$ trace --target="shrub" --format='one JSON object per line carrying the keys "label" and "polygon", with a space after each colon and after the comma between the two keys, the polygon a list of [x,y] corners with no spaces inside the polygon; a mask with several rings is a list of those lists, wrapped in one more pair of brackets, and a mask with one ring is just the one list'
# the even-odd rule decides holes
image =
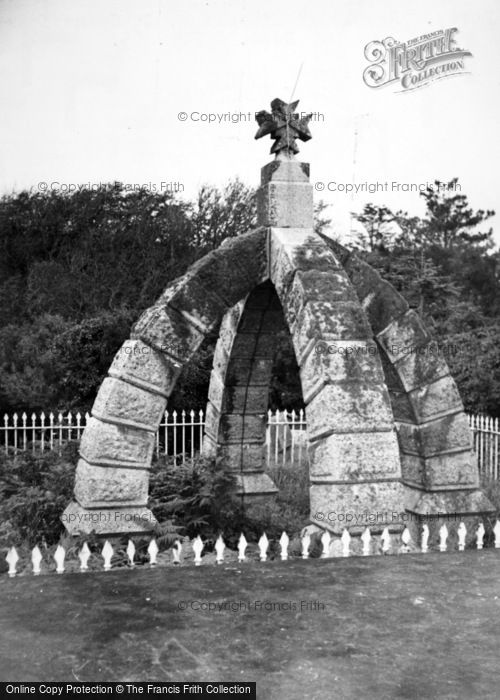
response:
{"label": "shrub", "polygon": [[64,446],[60,455],[55,451],[29,451],[21,452],[16,455],[1,455],[0,461],[0,545],[19,546],[23,543],[31,547],[42,542],[50,545],[58,542],[64,531],[60,516],[72,497],[77,456],[77,442],[69,442]]}
{"label": "shrub", "polygon": [[278,465],[269,470],[270,475],[279,490],[275,497],[259,505],[254,505],[244,518],[241,524],[247,538],[258,539],[264,531],[269,539],[279,539],[284,530],[290,538],[297,537],[304,526],[308,523],[309,513],[309,493],[308,470],[304,465]]}
{"label": "shrub", "polygon": [[236,530],[241,526],[243,515],[239,499],[234,495],[235,481],[233,475],[216,468],[214,460],[199,456],[182,464],[170,457],[162,457],[154,462],[150,477],[150,506],[159,522],[169,527],[178,526],[182,534],[191,538],[199,534],[209,543],[214,542],[219,534],[223,533],[227,543],[229,539],[234,540]]}
{"label": "shrub", "polygon": [[[276,497],[259,506],[254,505],[245,514],[240,499],[234,494],[235,480],[233,475],[216,468],[214,460],[199,456],[183,464],[171,457],[161,457],[154,460],[150,475],[150,494],[148,506],[152,509],[159,523],[154,533],[160,548],[168,547],[180,537],[201,535],[209,551],[221,533],[227,545],[235,550],[242,531],[249,541],[257,540],[264,531],[270,539],[278,539],[284,529],[290,537],[296,536],[307,521],[309,506],[308,471],[302,467],[275,467],[271,474],[280,490]],[[60,542],[66,548],[68,557],[74,556],[85,540],[97,550],[102,547],[102,541],[93,534],[76,538],[68,536],[59,517],[73,497],[74,474],[78,457],[78,442],[69,442],[62,449],[61,454],[55,451],[28,450],[20,453],[0,456],[0,548],[16,546],[20,553],[29,556],[29,550],[36,545],[51,547]],[[128,536],[112,538],[115,550],[114,565],[126,562],[126,549]],[[138,562],[146,560],[149,537],[134,537]]]}

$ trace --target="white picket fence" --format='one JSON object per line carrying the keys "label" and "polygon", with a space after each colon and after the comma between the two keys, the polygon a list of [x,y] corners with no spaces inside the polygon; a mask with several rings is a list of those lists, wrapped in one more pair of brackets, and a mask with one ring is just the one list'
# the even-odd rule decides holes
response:
{"label": "white picket fence", "polygon": [[[419,551],[417,547],[413,545],[410,531],[406,526],[400,536],[391,535],[387,527],[380,536],[380,552],[373,552],[373,536],[368,526],[359,537],[362,544],[361,556],[377,554],[402,554]],[[321,536],[321,558],[331,558],[339,555],[332,552],[332,542],[336,540],[341,546],[340,556],[347,557],[352,556],[351,546],[353,538],[345,528],[341,537],[333,537],[326,529]],[[301,539],[301,555],[290,555],[289,550],[290,539],[284,531],[279,541],[279,559],[283,561],[295,558],[309,559],[312,536],[306,531]],[[110,542],[106,540],[100,554],[104,571],[111,570],[114,551]],[[35,546],[31,553],[31,573],[38,576],[42,571],[43,556],[39,547]],[[197,536],[190,543],[194,557],[193,562],[196,567],[202,564],[202,554],[205,546],[201,537]],[[11,547],[7,553],[6,560],[9,566],[8,575],[12,577],[16,576],[18,563],[20,558],[15,547]],[[66,549],[59,544],[53,556],[56,566],[56,573],[61,574],[65,572]],[[89,571],[88,563],[92,553],[85,542],[78,554],[80,563],[79,572]],[[444,523],[439,530],[439,541],[436,551],[443,552],[450,551],[448,544],[449,531]],[[270,542],[264,532],[258,543],[259,561],[267,561]],[[457,551],[465,551],[467,530],[465,525],[462,521],[457,528]],[[221,534],[215,544],[216,564],[224,564],[226,547]],[[430,533],[428,525],[424,524],[421,531],[420,552],[424,554],[432,550],[428,542]],[[153,567],[157,564],[159,550],[156,540],[152,538],[148,547],[149,564]],[[247,562],[246,551],[248,544],[245,536],[241,533],[238,544],[238,562]],[[474,534],[476,550],[483,550],[485,530],[483,523],[479,524]],[[171,551],[173,564],[181,564],[183,546],[178,539]],[[129,540],[126,552],[130,568],[135,566],[136,548],[133,541]],[[497,520],[493,530],[495,548],[500,548],[500,521]],[[45,565],[43,573],[48,572]]]}
{"label": "white picket fence", "polygon": [[[66,441],[80,439],[89,413],[41,413],[4,415],[4,424],[0,428],[0,441],[5,453],[39,449],[43,450],[60,450]],[[307,459],[306,438],[306,417],[304,411],[268,411],[265,451],[268,464],[292,465],[301,463]],[[204,411],[165,411],[156,437],[156,453],[171,456],[184,462],[197,454],[201,447],[205,423]],[[481,474],[495,480],[500,479],[499,452],[499,420],[488,416],[468,414],[469,425],[472,431],[474,448]]]}
{"label": "white picket fence", "polygon": [[477,457],[480,473],[487,478],[495,480],[500,480],[499,451],[499,438],[500,432],[499,419],[479,414],[468,414],[469,425],[472,431],[474,448]]}
{"label": "white picket fence", "polygon": [[[6,454],[29,450],[60,450],[67,441],[80,439],[86,424],[90,417],[89,413],[43,413],[4,415],[4,424],[0,428],[0,442]],[[265,451],[268,463],[294,464],[306,459],[306,425],[304,411],[268,411]],[[205,424],[204,411],[165,411],[156,436],[156,453],[170,456],[183,461],[193,458],[201,449]]]}

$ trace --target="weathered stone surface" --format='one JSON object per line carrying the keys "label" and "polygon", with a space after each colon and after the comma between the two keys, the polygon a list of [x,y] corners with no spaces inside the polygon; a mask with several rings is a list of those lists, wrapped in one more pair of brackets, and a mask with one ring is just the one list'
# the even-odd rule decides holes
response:
{"label": "weathered stone surface", "polygon": [[449,369],[444,359],[439,353],[437,343],[432,341],[427,344],[408,354],[402,354],[401,358],[397,361],[395,366],[403,386],[406,391],[410,391],[436,381],[441,378],[449,375]]}
{"label": "weathered stone surface", "polygon": [[460,412],[422,425],[417,425],[405,423],[400,423],[397,428],[400,450],[408,454],[418,454],[426,457],[451,450],[472,449],[472,435],[466,415]]}
{"label": "weathered stone surface", "polygon": [[302,248],[307,249],[313,247],[317,247],[321,249],[327,247],[321,237],[314,231],[313,224],[308,227],[271,227],[268,243],[269,247],[269,257],[271,267],[277,251],[285,246],[290,246],[293,248]]}
{"label": "weathered stone surface", "polygon": [[228,308],[228,304],[217,295],[217,288],[208,289],[201,283],[194,270],[190,269],[181,277],[171,282],[156,303],[158,306],[167,305],[180,313],[203,333],[206,333],[215,327],[221,320]]}
{"label": "weathered stone surface", "polygon": [[256,415],[222,414],[220,418],[218,440],[219,444],[241,443],[243,440],[248,441],[264,441],[266,424],[266,415]]}
{"label": "weathered stone surface", "polygon": [[359,382],[344,382],[333,385],[326,385],[317,396],[313,398],[307,408],[308,434],[310,440],[328,436],[333,433],[344,433],[393,430],[393,420],[387,392],[384,386]]}
{"label": "weathered stone surface", "polygon": [[405,299],[399,294],[389,282],[381,281],[377,288],[363,298],[362,305],[369,318],[374,334],[380,333],[390,324],[408,311],[409,306]]}
{"label": "weathered stone surface", "polygon": [[479,475],[477,463],[477,459],[473,452],[469,450],[464,451],[437,455],[425,459],[425,480],[424,484],[427,489],[434,490],[441,488],[452,489],[467,487],[479,487]]}
{"label": "weathered stone surface", "polygon": [[[474,489],[470,490],[463,490],[427,493],[419,493],[416,502],[408,503],[407,510],[413,513],[424,516],[444,514],[468,514],[475,515],[479,513],[491,513],[495,512],[495,508],[480,490]],[[411,502],[411,496],[409,495],[407,500]]]}
{"label": "weathered stone surface", "polygon": [[311,509],[311,522],[340,535],[345,527],[350,528],[357,526],[363,529],[371,522],[370,528],[374,530],[378,528],[382,529],[386,524],[393,523],[393,513],[398,514],[405,510],[404,504],[405,492],[401,483],[397,480],[345,485],[317,484],[312,481],[310,489]]}
{"label": "weathered stone surface", "polygon": [[[241,269],[243,271],[250,283],[248,290],[250,292],[257,286],[269,279],[269,272],[267,251],[268,249],[268,231],[266,227],[262,227],[250,232],[228,239],[224,240],[224,246],[221,250],[225,256],[230,256],[230,262]],[[220,282],[227,286],[228,280],[221,279]],[[244,296],[242,295],[236,300],[238,301]]]}
{"label": "weathered stone surface", "polygon": [[92,415],[97,418],[114,422],[121,424],[153,431],[157,430],[166,406],[166,400],[162,395],[152,393],[116,378],[106,378],[101,385],[92,409]]}
{"label": "weathered stone surface", "polygon": [[248,333],[240,334],[238,333],[234,338],[231,356],[231,365],[235,360],[242,359],[251,359],[255,354],[257,342],[259,337],[257,333]]}
{"label": "weathered stone surface", "polygon": [[279,340],[276,333],[260,333],[257,338],[254,356],[256,359],[261,358],[273,360],[277,349]]}
{"label": "weathered stone surface", "polygon": [[313,196],[312,185],[306,182],[302,183],[298,182],[271,182],[260,187],[257,192],[257,217],[259,225],[264,226],[287,227],[311,227],[313,220]]}
{"label": "weathered stone surface", "polygon": [[416,486],[420,488],[424,488],[425,478],[425,467],[424,458],[415,454],[410,454],[400,453],[400,457],[402,476],[404,483]]}
{"label": "weathered stone surface", "polygon": [[404,482],[410,485],[430,491],[463,489],[464,488],[479,487],[479,475],[475,455],[470,450],[448,453],[426,458],[412,454],[401,454],[402,473]]}
{"label": "weathered stone surface", "polygon": [[221,402],[221,412],[229,413],[262,414],[268,410],[268,392],[263,386],[252,387],[250,386],[246,387],[228,386]]}
{"label": "weathered stone surface", "polygon": [[[279,265],[280,255],[285,254],[292,264],[295,270],[306,272],[338,272],[343,279],[345,274],[341,269],[338,261],[328,247],[319,243],[311,244],[296,245],[289,241],[281,242],[278,251],[278,243],[273,240],[277,247],[277,257],[272,260]],[[273,268],[278,276],[278,271],[273,266]]]}
{"label": "weathered stone surface", "polygon": [[215,406],[220,407],[222,404],[225,388],[224,381],[220,374],[218,370],[213,369],[210,376],[210,381],[208,393],[208,400]]}
{"label": "weathered stone surface", "polygon": [[299,366],[301,365],[305,356],[310,350],[310,348],[320,342],[328,343],[338,340],[355,341],[371,339],[371,331],[364,313],[359,304],[352,302],[339,302],[315,301],[307,304],[300,313],[291,330],[294,348]]}
{"label": "weathered stone surface", "polygon": [[221,346],[228,355],[231,353],[233,343],[244,307],[244,302],[242,301],[229,309],[223,317],[219,331],[219,335],[216,347]]}
{"label": "weathered stone surface", "polygon": [[207,289],[214,289],[230,308],[246,296],[254,287],[268,278],[267,257],[267,232],[265,228],[260,228],[250,232],[225,241],[225,245],[205,256],[194,264],[190,269]]}
{"label": "weathered stone surface", "polygon": [[151,462],[154,446],[154,432],[105,423],[91,416],[82,435],[80,446],[80,454],[86,461],[95,465],[125,466],[132,467],[148,468]]}
{"label": "weathered stone surface", "polygon": [[249,472],[256,471],[261,472],[263,468],[265,456],[265,448],[263,442],[257,443],[220,444],[217,449],[217,453],[216,462],[223,468],[230,472]]}
{"label": "weathered stone surface", "polygon": [[220,342],[217,342],[214,353],[213,365],[213,369],[219,373],[221,377],[226,377],[229,363],[229,355]]}
{"label": "weathered stone surface", "polygon": [[211,459],[215,459],[217,454],[218,448],[217,439],[210,435],[205,432],[203,436],[202,446],[201,451],[202,455],[206,457]]}
{"label": "weathered stone surface", "polygon": [[216,406],[209,402],[207,406],[205,421],[205,433],[219,444],[240,443],[244,441],[251,442],[264,442],[266,426],[266,414],[254,414],[220,413]]}
{"label": "weathered stone surface", "polygon": [[109,370],[109,376],[121,379],[150,391],[168,397],[173,389],[176,380],[181,370],[181,364],[148,346],[139,340],[130,340],[125,341],[115,357]]}
{"label": "weathered stone surface", "polygon": [[[262,470],[265,460],[265,445],[263,441],[259,443],[244,442],[241,446],[242,454],[242,458],[241,467],[243,472],[259,471],[259,465]],[[263,436],[265,439],[265,430]]]}
{"label": "weathered stone surface", "polygon": [[431,456],[437,453],[459,448],[471,450],[473,446],[472,434],[466,414],[461,412],[454,415],[447,416],[427,424],[421,426],[420,430],[422,445],[422,454],[425,456]]}
{"label": "weathered stone surface", "polygon": [[139,339],[182,363],[188,361],[204,340],[204,334],[190,323],[178,312],[168,307],[155,305],[146,310],[135,325],[132,334],[132,339]]}
{"label": "weathered stone surface", "polygon": [[293,160],[274,160],[261,168],[261,184],[264,185],[271,181],[302,182],[309,182],[309,164]]}
{"label": "weathered stone surface", "polygon": [[268,387],[272,375],[273,363],[270,359],[260,358],[251,359],[246,357],[245,359],[231,361],[227,371],[226,380],[226,386],[245,386],[247,385]]}
{"label": "weathered stone surface", "polygon": [[361,302],[369,296],[374,296],[377,292],[383,281],[379,273],[374,268],[364,261],[359,258],[356,254],[351,254],[344,262],[344,268],[351,282],[356,290],[357,295]]}
{"label": "weathered stone surface", "polygon": [[210,401],[207,404],[205,418],[205,434],[211,438],[217,443],[219,434],[220,418],[221,414],[217,406]]}
{"label": "weathered stone surface", "polygon": [[408,395],[406,392],[398,392],[390,390],[389,394],[393,415],[395,421],[401,421],[411,423],[416,422],[417,419],[412,404]]}
{"label": "weathered stone surface", "polygon": [[396,367],[389,359],[383,347],[376,343],[377,350],[381,363],[383,371],[385,382],[390,392],[401,393],[407,395]]}
{"label": "weathered stone surface", "polygon": [[237,482],[238,484],[237,493],[246,497],[253,496],[257,496],[263,494],[272,494],[277,493],[278,490],[270,477],[263,472],[261,473],[242,473],[237,476]]}
{"label": "weathered stone surface", "polygon": [[325,384],[348,380],[366,381],[383,383],[384,379],[382,369],[378,358],[376,343],[368,341],[332,341],[328,343],[318,342],[303,360],[300,369],[303,397],[306,404],[318,393]]}
{"label": "weathered stone surface", "polygon": [[350,283],[346,274],[340,270],[333,270],[328,272],[304,271],[298,270],[286,298],[286,317],[290,328],[299,316],[301,310],[307,303],[316,299],[327,299],[332,302],[343,301],[358,302],[354,289]]}
{"label": "weathered stone surface", "polygon": [[415,455],[419,456],[422,455],[422,449],[420,427],[418,424],[402,422],[396,422],[396,426],[398,441],[400,452],[410,455]]}
{"label": "weathered stone surface", "polygon": [[330,248],[346,271],[348,272],[347,265],[349,260],[354,254],[344,246],[328,236],[324,234],[319,234],[321,238],[325,243]]}
{"label": "weathered stone surface", "polygon": [[463,409],[463,405],[455,383],[451,376],[447,376],[437,381],[414,390],[409,393],[410,400],[418,422],[425,422],[443,415],[454,413]]}
{"label": "weathered stone surface", "polygon": [[245,311],[242,315],[238,330],[239,333],[258,333],[260,330],[265,311],[264,309],[251,309]]}
{"label": "weathered stone surface", "polygon": [[287,249],[283,246],[276,251],[275,255],[270,263],[270,271],[271,279],[276,289],[282,303],[286,302],[287,295],[296,273],[296,268],[291,258],[291,245]]}
{"label": "weathered stone surface", "polygon": [[352,483],[384,478],[399,478],[401,474],[397,439],[394,430],[385,432],[359,433],[360,432],[336,434],[310,444],[309,451],[309,467],[311,479],[325,479],[331,481]]}
{"label": "weathered stone surface", "polygon": [[271,333],[275,335],[282,330],[287,330],[287,326],[282,309],[271,309],[266,311],[262,318],[260,330],[261,333]]}
{"label": "weathered stone surface", "polygon": [[395,320],[386,328],[381,332],[376,335],[379,342],[385,350],[389,359],[394,363],[401,359],[402,353],[406,352],[411,348],[415,349],[428,344],[431,339],[429,334],[415,311],[411,310],[406,313]]}
{"label": "weathered stone surface", "polygon": [[75,502],[71,502],[60,517],[70,535],[87,535],[93,533],[100,536],[119,534],[151,534],[158,522],[150,510],[145,507],[124,507],[87,509]]}
{"label": "weathered stone surface", "polygon": [[77,466],[74,493],[79,504],[86,508],[109,507],[113,505],[142,506],[147,504],[149,474],[148,470],[138,469],[129,469],[118,467],[102,467],[89,464],[84,460],[80,459]]}
{"label": "weathered stone surface", "polygon": [[329,271],[340,271],[339,262],[330,250],[314,232],[312,228],[302,229],[289,229],[271,228],[269,244],[269,263],[270,277],[282,302],[286,300],[289,287],[297,270],[322,272]]}

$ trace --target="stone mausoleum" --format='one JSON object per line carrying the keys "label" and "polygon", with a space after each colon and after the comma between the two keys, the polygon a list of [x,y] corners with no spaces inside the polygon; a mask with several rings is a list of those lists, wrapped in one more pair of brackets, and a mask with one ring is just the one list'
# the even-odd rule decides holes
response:
{"label": "stone mausoleum", "polygon": [[155,526],[154,515],[147,509],[149,472],[158,426],[182,366],[194,355],[208,332],[220,327],[210,382],[203,449],[221,468],[236,474],[239,493],[246,504],[272,497],[277,489],[265,469],[264,445],[269,388],[277,345],[277,330],[288,328],[298,364],[307,419],[311,521],[338,534],[347,523],[325,517],[330,512],[359,514],[346,525],[354,534],[368,524],[362,515],[377,514],[376,528],[403,526],[393,515],[473,517],[494,509],[479,488],[477,463],[471,446],[471,434],[457,387],[441,354],[418,316],[397,291],[355,253],[313,230],[313,190],[309,180],[309,164],[296,160],[296,140],[309,140],[308,118],[299,119],[296,102],[288,105],[276,98],[271,113],[259,112],[257,137],[272,136],[274,160],[262,168],[258,202],[258,228],[227,240],[168,286],[154,305],[145,311],[114,360],[99,391],[81,441],[73,499],[62,517],[69,532],[110,534],[147,532]]}

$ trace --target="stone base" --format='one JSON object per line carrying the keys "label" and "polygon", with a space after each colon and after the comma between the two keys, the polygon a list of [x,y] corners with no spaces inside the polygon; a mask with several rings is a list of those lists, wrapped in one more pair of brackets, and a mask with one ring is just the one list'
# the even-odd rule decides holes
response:
{"label": "stone base", "polygon": [[312,226],[313,218],[313,193],[312,186],[307,182],[283,182],[271,182],[260,187],[257,191],[257,216],[259,225],[269,227],[288,227],[307,228]]}
{"label": "stone base", "polygon": [[403,486],[399,480],[392,480],[357,483],[318,483],[312,480],[310,490],[311,516],[309,522],[340,536],[345,528],[352,534],[361,534],[368,526],[373,533],[381,532],[387,526],[391,532],[399,532],[404,527],[400,515],[405,513],[405,494]]}
{"label": "stone base", "polygon": [[410,513],[423,517],[455,516],[472,516],[492,514],[497,510],[480,489],[462,489],[425,492],[406,486],[407,493],[406,504],[406,510]]}
{"label": "stone base", "polygon": [[71,502],[67,507],[61,517],[62,522],[70,535],[88,535],[93,534],[100,536],[125,534],[130,535],[145,535],[152,534],[157,522],[152,512],[147,507],[121,507],[92,509],[84,508],[76,502]]}
{"label": "stone base", "polygon": [[405,527],[403,523],[403,517],[399,517],[396,521],[392,521],[391,517],[391,513],[387,512],[387,516],[384,518],[380,517],[372,522],[364,521],[362,525],[349,523],[329,522],[324,520],[320,525],[319,521],[312,518],[310,520],[312,526],[320,527],[322,531],[327,530],[334,535],[341,536],[344,530],[348,530],[351,537],[356,537],[361,535],[368,526],[372,535],[380,535],[386,528],[392,536],[402,533]]}
{"label": "stone base", "polygon": [[236,475],[236,481],[237,485],[236,494],[243,497],[245,502],[250,498],[268,496],[276,494],[278,490],[271,478],[263,472],[256,472],[252,473],[240,473]]}
{"label": "stone base", "polygon": [[447,550],[457,550],[458,539],[457,530],[462,521],[467,529],[466,540],[466,547],[475,547],[477,526],[482,522],[486,530],[485,543],[487,537],[492,537],[491,532],[494,525],[496,509],[480,489],[424,492],[407,487],[407,525],[413,540],[420,546],[424,523],[429,527],[429,536],[428,545],[429,549],[437,549],[440,541],[439,532],[440,528],[445,524],[448,531]]}

